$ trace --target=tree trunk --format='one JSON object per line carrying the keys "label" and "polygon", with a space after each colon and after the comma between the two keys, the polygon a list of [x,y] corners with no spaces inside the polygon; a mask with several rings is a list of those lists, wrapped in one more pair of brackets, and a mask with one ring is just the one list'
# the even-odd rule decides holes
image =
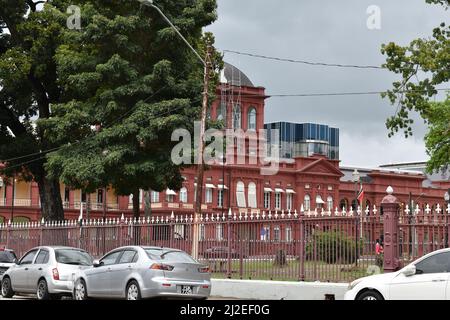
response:
{"label": "tree trunk", "polygon": [[[138,189],[133,192],[133,216],[135,219],[139,219],[140,215],[140,190]],[[134,245],[140,245],[140,226],[135,224],[134,229]]]}
{"label": "tree trunk", "polygon": [[133,217],[137,219],[139,219],[140,215],[140,193],[139,189],[133,192]]}
{"label": "tree trunk", "polygon": [[57,221],[64,220],[64,212],[62,200],[60,190],[60,183],[58,179],[48,179],[46,176],[36,177],[38,185],[41,205],[41,213],[43,218],[47,221]]}
{"label": "tree trunk", "polygon": [[151,215],[151,205],[150,190],[146,190],[144,194],[145,204],[145,218],[149,218]]}

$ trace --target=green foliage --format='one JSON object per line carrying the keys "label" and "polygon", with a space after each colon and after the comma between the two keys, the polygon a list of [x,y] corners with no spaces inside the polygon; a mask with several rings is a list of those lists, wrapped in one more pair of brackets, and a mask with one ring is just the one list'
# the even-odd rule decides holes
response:
{"label": "green foliage", "polygon": [[[393,88],[381,96],[387,97],[397,110],[395,114],[386,120],[386,126],[390,130],[389,134],[390,138],[401,129],[406,137],[412,136],[412,126],[413,121],[410,117],[410,112],[417,112],[429,126],[429,131],[426,137],[427,152],[431,156],[428,165],[428,171],[431,172],[447,168],[450,162],[449,154],[444,154],[449,148],[448,132],[443,138],[435,135],[440,131],[432,128],[441,126],[435,123],[441,119],[433,114],[437,111],[433,106],[432,99],[438,92],[439,85],[448,83],[450,76],[450,27],[443,23],[438,27],[434,29],[432,38],[414,40],[407,46],[401,46],[391,42],[382,46],[381,52],[387,56],[384,66],[389,70],[401,76],[401,80],[393,82]],[[427,0],[427,2],[441,4],[448,10],[449,1]]]}
{"label": "green foliage", "polygon": [[[317,232],[313,234],[306,246],[305,251],[307,260],[321,261],[332,264],[336,263],[347,264],[355,262],[356,250],[356,244],[355,239],[342,232],[334,231],[329,231],[325,232]],[[358,248],[363,248],[360,244]]]}
{"label": "green foliage", "polygon": [[[48,138],[59,144],[67,144],[64,148],[50,155],[46,167],[52,176],[60,177],[63,182],[75,188],[80,188],[89,192],[109,184],[121,195],[128,195],[139,189],[151,189],[161,191],[167,187],[177,189],[181,187],[180,167],[173,164],[170,158],[172,148],[178,142],[171,142],[172,130],[183,128],[193,131],[193,121],[199,119],[202,98],[203,68],[196,57],[154,8],[141,5],[136,1],[123,0],[105,3],[101,1],[79,1],[83,18],[81,30],[66,30],[62,35],[65,45],[59,46],[55,56],[60,76],[59,83],[64,89],[64,102],[54,105],[52,118],[41,121],[40,125],[48,129]],[[160,0],[158,6],[180,30],[190,43],[202,54],[206,51],[206,40],[213,42],[212,34],[202,34],[202,28],[216,19],[216,4],[214,0],[190,0],[178,1]],[[215,53],[214,68],[220,68],[220,57]],[[211,93],[217,84],[215,72],[211,84]]]}

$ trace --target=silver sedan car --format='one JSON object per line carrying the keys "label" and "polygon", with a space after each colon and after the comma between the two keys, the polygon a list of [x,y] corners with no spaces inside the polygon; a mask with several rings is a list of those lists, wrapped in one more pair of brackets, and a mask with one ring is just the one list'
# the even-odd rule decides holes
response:
{"label": "silver sedan car", "polygon": [[98,261],[94,261],[93,267],[83,270],[77,275],[74,287],[74,299],[83,300],[90,298],[105,298],[135,300],[158,297],[200,299],[205,299],[209,297],[211,290],[211,275],[209,271],[209,267],[199,263],[185,252],[175,249],[156,247],[134,246],[126,246],[111,251]]}
{"label": "silver sedan car", "polygon": [[85,250],[75,248],[58,246],[43,246],[34,248],[29,251],[15,264],[8,269],[3,275],[1,284],[1,292],[3,297],[9,298],[16,294],[23,294],[36,293],[38,300],[45,300],[67,296],[72,296],[73,288],[73,282],[76,274],[82,269],[92,266],[93,259]]}

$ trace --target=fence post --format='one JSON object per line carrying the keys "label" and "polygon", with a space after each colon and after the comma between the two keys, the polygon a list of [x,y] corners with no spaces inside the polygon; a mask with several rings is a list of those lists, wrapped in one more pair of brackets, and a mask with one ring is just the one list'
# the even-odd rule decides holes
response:
{"label": "fence post", "polygon": [[43,230],[45,221],[43,217],[39,224],[40,231],[39,234],[39,246],[42,246],[43,244]]}
{"label": "fence post", "polygon": [[119,225],[119,247],[122,247],[123,245],[123,228],[125,220],[124,215],[123,213],[122,213]]}
{"label": "fence post", "polygon": [[299,223],[300,227],[299,234],[299,281],[305,281],[305,251],[305,229],[304,216],[303,211],[301,211],[299,217]]}
{"label": "fence post", "polygon": [[169,238],[169,246],[170,248],[174,248],[173,243],[175,237],[174,232],[174,218],[175,220],[174,212],[172,211],[169,222]]}
{"label": "fence post", "polygon": [[10,246],[10,235],[11,229],[10,231],[11,227],[11,221],[9,220],[7,224],[6,241],[6,248],[9,248]]}
{"label": "fence post", "polygon": [[231,279],[232,272],[231,267],[231,234],[232,236],[231,229],[232,213],[230,208],[229,210],[227,222],[227,243],[228,247],[227,252],[227,278],[230,279]]}
{"label": "fence post", "polygon": [[396,197],[392,195],[394,190],[389,186],[386,191],[388,194],[382,199],[381,206],[383,210],[384,220],[384,272],[393,272],[401,268],[402,264],[399,256],[398,243],[398,234],[399,230],[398,228],[399,210],[400,206],[398,201]]}

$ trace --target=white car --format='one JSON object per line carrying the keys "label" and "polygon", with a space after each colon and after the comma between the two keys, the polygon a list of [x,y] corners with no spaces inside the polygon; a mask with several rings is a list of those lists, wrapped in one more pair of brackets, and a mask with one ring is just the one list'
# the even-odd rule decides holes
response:
{"label": "white car", "polygon": [[349,285],[349,289],[345,295],[345,300],[450,300],[450,248],[435,251],[420,258],[396,272],[375,275],[358,279],[354,281]]}

